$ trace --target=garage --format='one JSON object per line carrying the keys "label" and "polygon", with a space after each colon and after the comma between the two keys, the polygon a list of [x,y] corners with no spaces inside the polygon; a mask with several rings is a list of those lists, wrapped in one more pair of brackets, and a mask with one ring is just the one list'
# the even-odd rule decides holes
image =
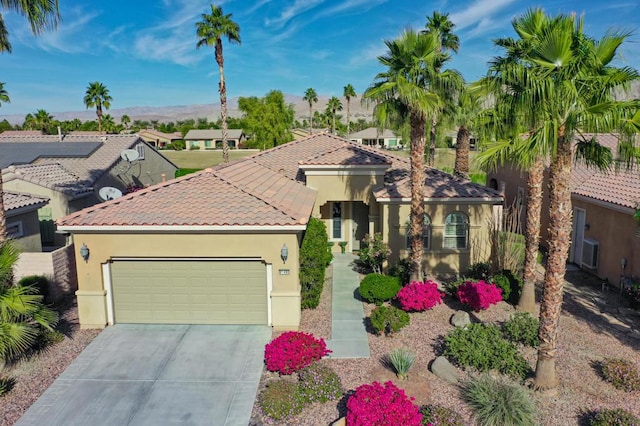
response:
{"label": "garage", "polygon": [[142,259],[138,260],[115,260],[110,265],[113,323],[122,323],[209,324],[268,324],[268,289],[267,268],[263,262],[256,260],[213,260]]}

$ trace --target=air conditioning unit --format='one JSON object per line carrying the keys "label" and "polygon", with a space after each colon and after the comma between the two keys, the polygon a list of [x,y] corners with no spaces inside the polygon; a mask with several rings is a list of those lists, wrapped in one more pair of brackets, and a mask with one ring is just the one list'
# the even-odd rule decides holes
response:
{"label": "air conditioning unit", "polygon": [[589,238],[584,238],[583,243],[582,258],[581,265],[591,269],[596,269],[598,265],[599,247],[599,242],[593,239]]}

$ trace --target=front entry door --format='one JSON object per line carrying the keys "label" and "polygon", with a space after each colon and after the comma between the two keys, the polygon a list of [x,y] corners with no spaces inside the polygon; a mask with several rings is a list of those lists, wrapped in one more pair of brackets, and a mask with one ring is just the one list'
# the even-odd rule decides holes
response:
{"label": "front entry door", "polygon": [[352,250],[355,251],[360,250],[360,246],[363,238],[367,234],[369,226],[369,209],[367,205],[361,202],[352,202]]}

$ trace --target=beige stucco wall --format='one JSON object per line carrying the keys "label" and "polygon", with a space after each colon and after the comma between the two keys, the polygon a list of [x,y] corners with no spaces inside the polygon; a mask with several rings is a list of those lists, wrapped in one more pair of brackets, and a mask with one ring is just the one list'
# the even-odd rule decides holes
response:
{"label": "beige stucco wall", "polygon": [[[235,257],[240,258],[258,258],[273,266],[273,289],[270,295],[272,306],[272,325],[277,329],[296,330],[300,320],[299,252],[299,233],[279,234],[274,233],[268,234],[151,234],[130,233],[124,234],[97,234],[84,233],[73,235],[76,251],[76,260],[78,279],[78,306],[80,323],[82,328],[103,328],[107,323],[107,296],[101,266],[115,257],[192,257],[215,258]],[[87,263],[77,253],[84,242],[90,250],[90,257]],[[287,244],[289,256],[285,265],[280,257],[283,244]],[[288,275],[279,275],[279,269],[289,269]]]}
{"label": "beige stucco wall", "polygon": [[40,235],[40,228],[37,214],[37,210],[32,211],[16,215],[12,215],[8,214],[6,218],[7,225],[16,222],[20,222],[22,225],[22,229],[23,235],[15,240],[15,241],[22,252],[42,252],[42,247]]}
{"label": "beige stucco wall", "polygon": [[638,225],[631,213],[625,213],[574,198],[573,203],[573,208],[580,208],[586,210],[586,222],[590,228],[584,232],[585,238],[591,238],[599,241],[599,249],[598,268],[593,272],[598,276],[617,286],[622,272],[621,263],[622,258],[627,258],[627,265],[624,271],[625,275],[640,276],[640,235],[638,231]]}
{"label": "beige stucco wall", "polygon": [[[427,202],[425,206],[425,212],[431,219],[431,243],[430,250],[425,250],[424,268],[429,275],[449,276],[464,273],[472,263],[488,260],[490,255],[489,233],[490,224],[493,219],[493,205],[489,203],[485,204],[469,204],[440,202]],[[382,211],[380,223],[383,240],[388,243],[392,253],[389,260],[389,264],[395,264],[400,258],[409,257],[406,241],[407,229],[407,223],[410,213],[410,203],[384,203],[382,207]],[[469,217],[469,233],[468,248],[459,250],[443,248],[444,225],[446,216],[453,212],[463,212]]]}

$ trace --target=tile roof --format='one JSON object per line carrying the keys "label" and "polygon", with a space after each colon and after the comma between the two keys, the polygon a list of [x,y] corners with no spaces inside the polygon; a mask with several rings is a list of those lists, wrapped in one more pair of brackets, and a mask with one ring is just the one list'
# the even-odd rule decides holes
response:
{"label": "tile roof", "polygon": [[[193,129],[188,131],[184,138],[186,140],[205,140],[209,139],[211,140],[218,139],[222,139],[222,133],[221,129]],[[243,134],[243,129],[228,129],[228,139],[239,139]]]}
{"label": "tile roof", "polygon": [[337,165],[341,166],[350,165],[391,165],[391,160],[377,153],[362,149],[358,146],[346,144],[335,149],[323,152],[308,159],[300,161],[299,164],[304,165]]}
{"label": "tile roof", "polygon": [[380,131],[375,127],[370,127],[365,129],[358,132],[352,133],[349,136],[349,138],[354,139],[365,139],[388,138],[397,138],[396,133],[388,129],[384,129]]}
{"label": "tile roof", "polygon": [[14,166],[10,166],[2,170],[2,177],[5,182],[9,182],[16,179],[23,180],[29,182],[73,196],[81,195],[93,191],[92,183],[81,179],[76,175],[58,163],[47,163],[43,164],[34,164]]}
{"label": "tile roof", "polygon": [[142,137],[155,138],[163,138],[169,140],[182,139],[182,135],[181,132],[167,133],[161,132],[154,129],[143,129],[138,132],[138,135]]}
{"label": "tile roof", "polygon": [[33,208],[28,210],[34,210],[43,206],[49,202],[49,198],[28,194],[10,191],[5,191],[3,194],[3,201],[5,210],[9,215],[14,210],[23,209],[29,207]]}
{"label": "tile roof", "polygon": [[41,130],[6,130],[1,133],[0,134],[0,142],[3,142],[5,138],[9,137],[32,136],[39,136],[44,134]]}
{"label": "tile roof", "polygon": [[58,226],[293,226],[307,224],[315,201],[316,192],[275,172],[251,162],[240,161],[213,169],[209,169],[135,192],[117,199],[93,206],[58,220]]}
{"label": "tile roof", "polygon": [[[425,198],[478,198],[482,199],[493,198],[502,198],[501,192],[479,184],[474,183],[469,180],[463,179],[433,168],[427,168],[426,170],[424,194]],[[397,182],[387,183],[381,188],[375,191],[374,194],[377,199],[392,199],[411,198],[411,185],[410,178],[406,178]]]}

